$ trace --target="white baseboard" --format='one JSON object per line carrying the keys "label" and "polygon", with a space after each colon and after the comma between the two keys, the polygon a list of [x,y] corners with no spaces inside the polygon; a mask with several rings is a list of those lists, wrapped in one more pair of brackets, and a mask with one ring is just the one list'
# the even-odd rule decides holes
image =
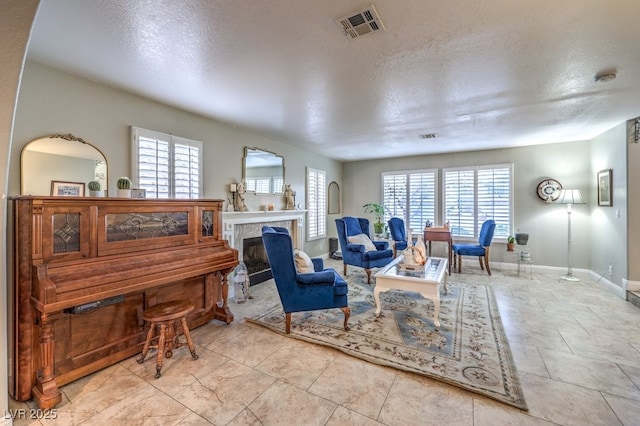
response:
{"label": "white baseboard", "polygon": [[13,425],[13,421],[11,417],[7,416],[3,417],[5,418],[0,418],[0,426],[11,426]]}
{"label": "white baseboard", "polygon": [[626,292],[623,287],[618,285],[604,277],[592,271],[589,271],[591,278],[600,283],[604,284],[606,288],[614,294],[625,300],[626,300]]}
{"label": "white baseboard", "polygon": [[628,280],[623,278],[622,281],[624,291],[640,291],[640,281],[634,281]]}

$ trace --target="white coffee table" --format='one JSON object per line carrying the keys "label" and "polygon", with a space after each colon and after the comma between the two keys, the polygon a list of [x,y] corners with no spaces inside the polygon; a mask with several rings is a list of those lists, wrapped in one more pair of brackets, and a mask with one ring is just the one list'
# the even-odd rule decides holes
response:
{"label": "white coffee table", "polygon": [[447,279],[447,275],[448,259],[442,258],[429,257],[427,262],[421,270],[415,272],[402,270],[399,266],[404,260],[403,256],[399,255],[396,259],[375,274],[376,282],[374,292],[374,297],[376,305],[375,316],[380,316],[381,308],[379,294],[392,289],[417,292],[426,298],[434,301],[434,323],[436,327],[440,326],[439,318],[440,306],[440,286],[444,285],[444,295],[447,291],[446,285]]}

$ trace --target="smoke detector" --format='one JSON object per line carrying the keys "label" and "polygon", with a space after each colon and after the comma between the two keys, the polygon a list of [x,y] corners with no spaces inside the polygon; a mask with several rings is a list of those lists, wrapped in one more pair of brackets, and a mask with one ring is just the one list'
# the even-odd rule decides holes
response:
{"label": "smoke detector", "polygon": [[378,14],[373,5],[363,10],[350,14],[347,16],[337,19],[336,21],[343,31],[345,35],[353,39],[357,38],[366,34],[385,29],[383,24]]}

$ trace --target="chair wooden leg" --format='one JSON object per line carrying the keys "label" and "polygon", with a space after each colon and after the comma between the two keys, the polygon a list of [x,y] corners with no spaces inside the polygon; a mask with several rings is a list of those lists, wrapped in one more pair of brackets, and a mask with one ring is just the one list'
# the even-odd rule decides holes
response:
{"label": "chair wooden leg", "polygon": [[347,276],[347,265],[345,262],[343,265],[343,276]]}
{"label": "chair wooden leg", "polygon": [[483,260],[484,256],[479,256],[478,258],[481,270],[484,270]]}
{"label": "chair wooden leg", "polygon": [[344,314],[345,319],[344,320],[344,329],[348,331],[351,328],[348,326],[348,322],[350,315],[350,309],[347,305],[347,307],[344,307],[340,308]]}
{"label": "chair wooden leg", "polygon": [[371,284],[371,272],[373,272],[369,269],[365,269],[365,271],[367,275],[367,284]]}
{"label": "chair wooden leg", "polygon": [[487,256],[484,256],[484,260],[486,268],[487,271],[489,276],[491,276],[490,266],[489,265],[489,261]]}
{"label": "chair wooden leg", "polygon": [[290,312],[285,314],[285,330],[286,334],[290,334],[291,322],[291,314]]}
{"label": "chair wooden leg", "polygon": [[462,261],[462,255],[458,255],[458,273],[461,273]]}

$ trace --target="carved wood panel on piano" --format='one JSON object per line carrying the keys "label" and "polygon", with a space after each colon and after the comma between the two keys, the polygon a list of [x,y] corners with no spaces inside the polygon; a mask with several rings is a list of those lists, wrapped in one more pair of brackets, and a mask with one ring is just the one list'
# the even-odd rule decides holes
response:
{"label": "carved wood panel on piano", "polygon": [[145,338],[142,310],[164,301],[188,299],[196,308],[188,317],[189,328],[194,328],[216,319],[228,324],[234,319],[227,305],[227,274],[237,265],[238,254],[221,236],[221,200],[191,200],[89,199],[65,197],[26,197],[14,197],[15,264],[13,294],[13,335],[12,342],[13,370],[10,379],[10,395],[19,400],[34,399],[40,408],[53,408],[60,400],[60,386],[140,352]]}

